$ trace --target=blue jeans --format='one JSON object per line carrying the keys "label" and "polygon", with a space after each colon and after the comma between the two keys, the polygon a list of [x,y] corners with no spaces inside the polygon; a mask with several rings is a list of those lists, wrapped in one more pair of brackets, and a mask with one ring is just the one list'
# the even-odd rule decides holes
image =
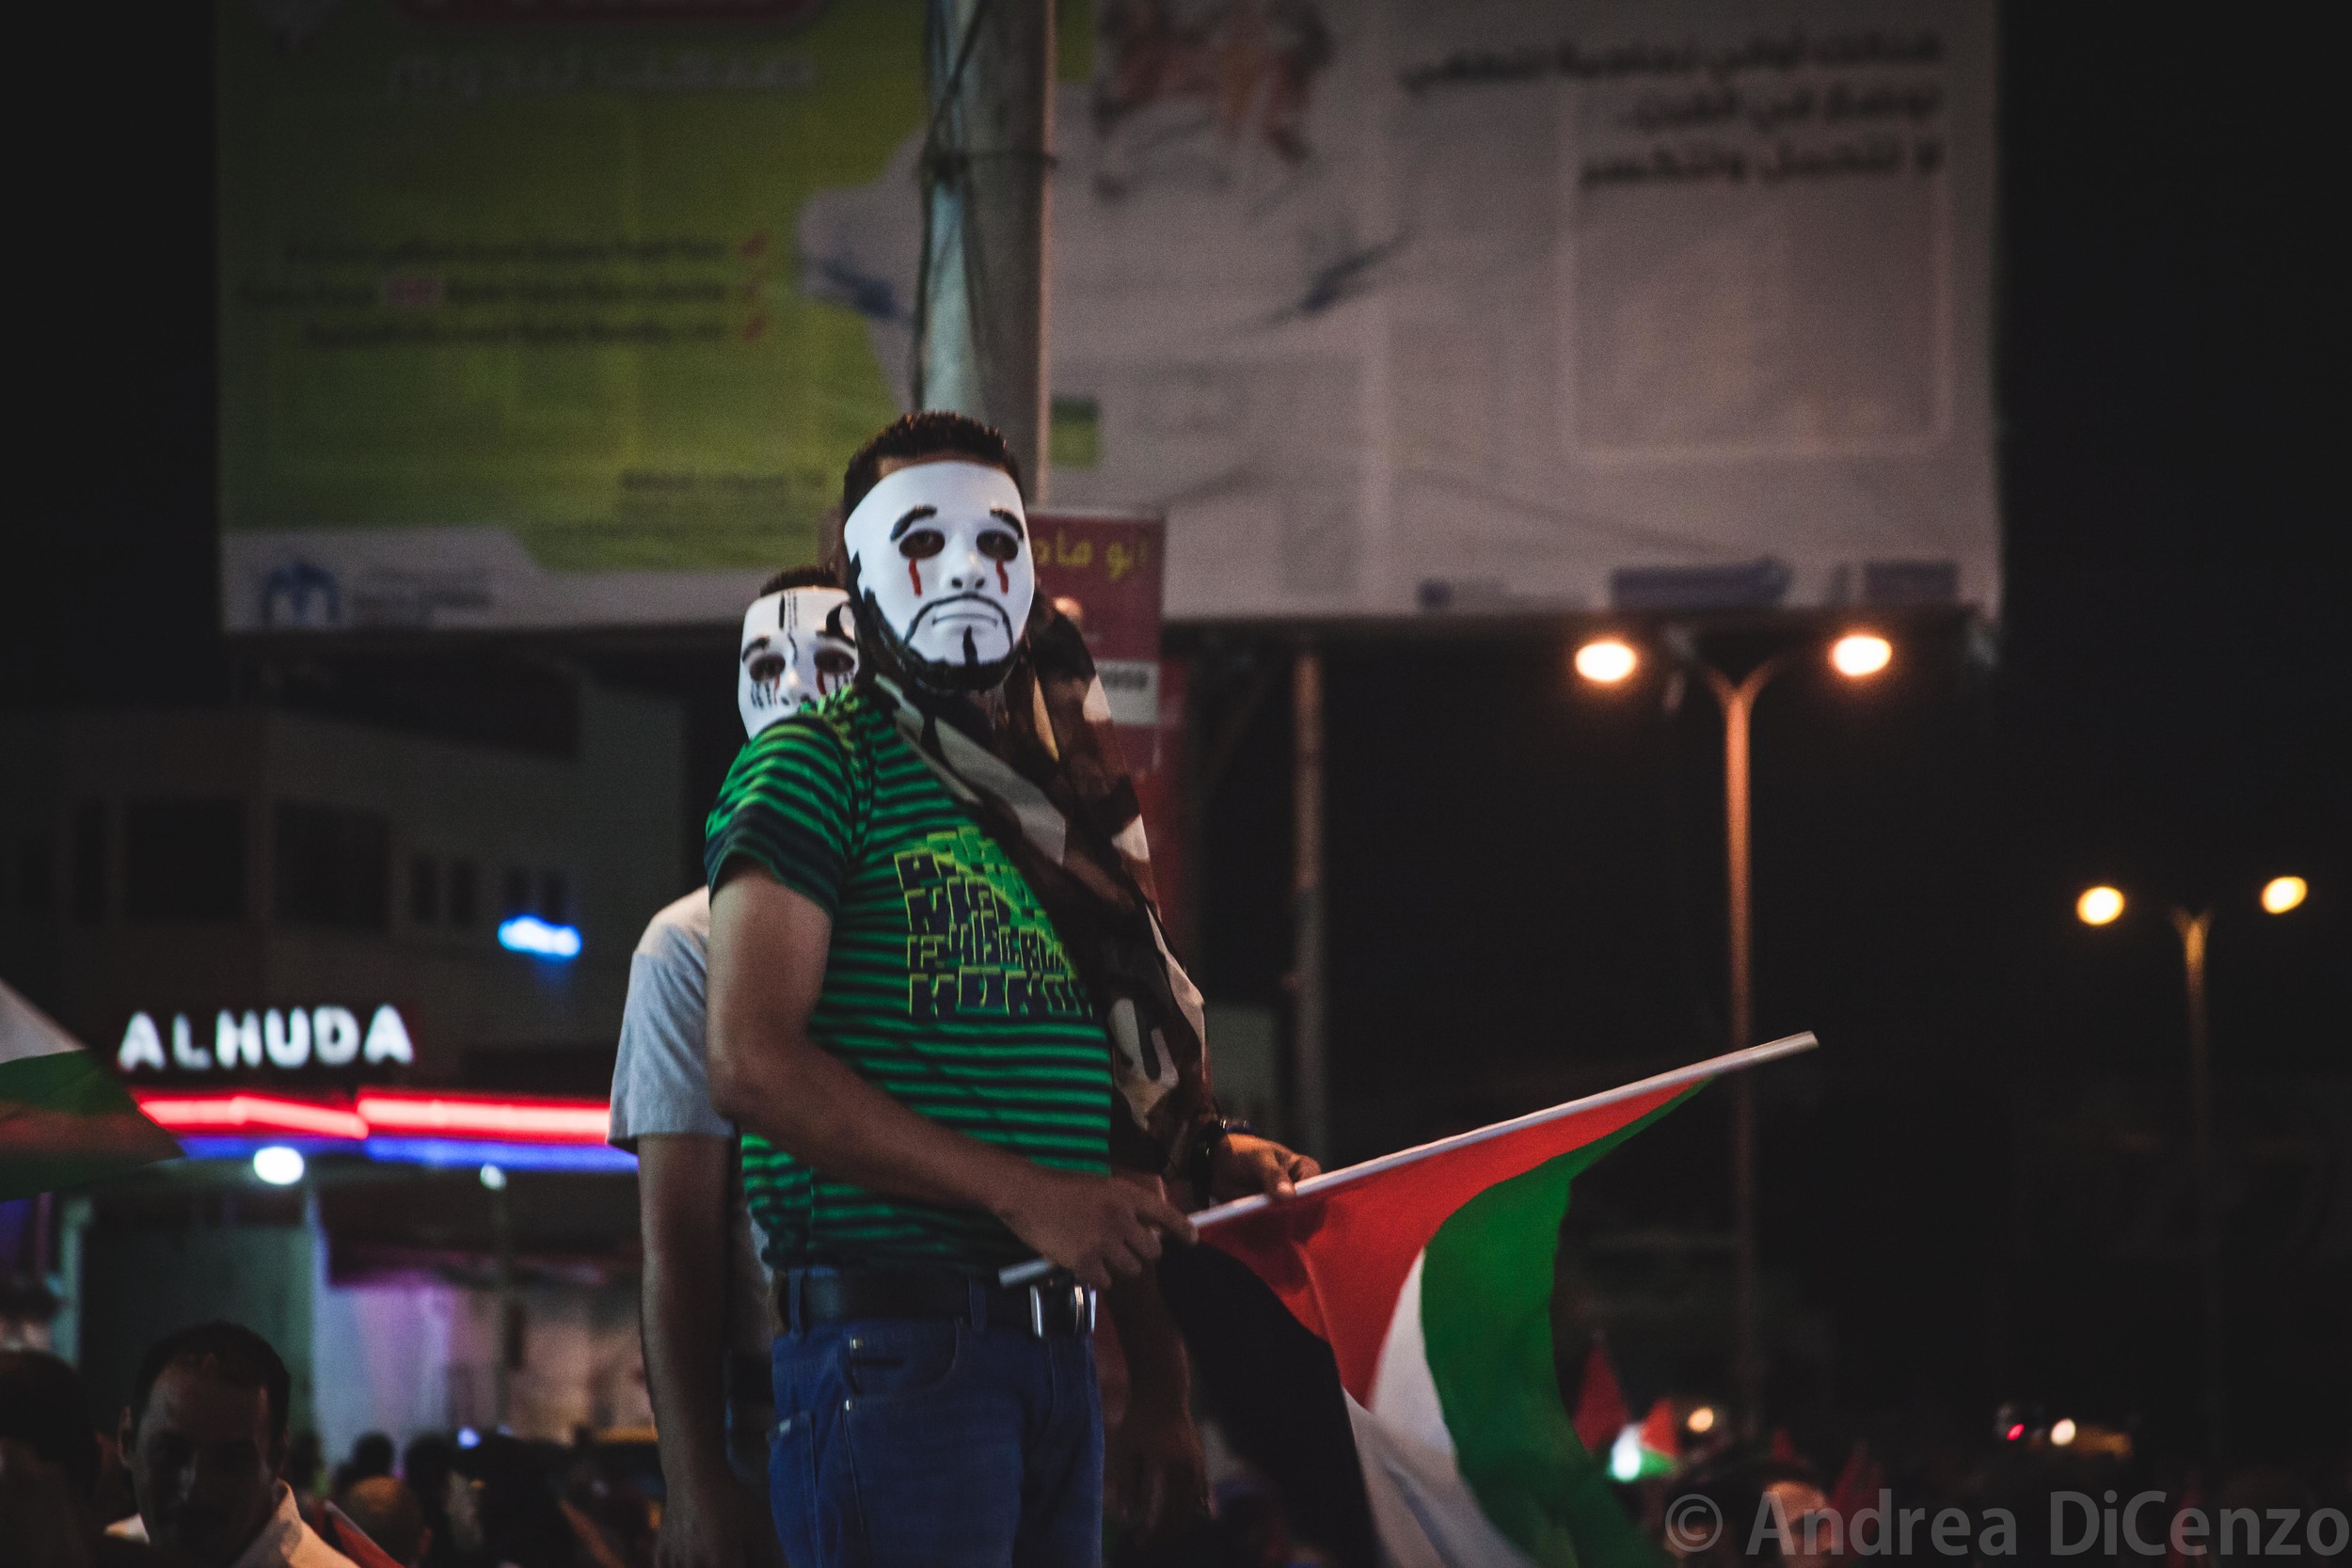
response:
{"label": "blue jeans", "polygon": [[977,1327],[967,1320],[869,1318],[838,1321],[780,1335],[772,1343],[777,1427],[770,1457],[770,1493],[776,1530],[791,1568],[1094,1568],[1101,1562],[1103,1501],[1102,1415],[1090,1342],[1083,1334],[1032,1338],[1027,1323]]}

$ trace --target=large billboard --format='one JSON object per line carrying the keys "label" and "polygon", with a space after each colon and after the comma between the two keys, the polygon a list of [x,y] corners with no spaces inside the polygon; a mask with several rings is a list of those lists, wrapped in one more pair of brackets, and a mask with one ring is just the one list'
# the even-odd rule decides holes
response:
{"label": "large billboard", "polygon": [[[1994,12],[1972,0],[1104,0],[1062,7],[1070,71],[1057,100],[1050,298],[1054,505],[1164,514],[1168,616],[1192,620],[1952,601],[1996,610],[2000,591],[1989,379]],[[818,521],[846,453],[904,402],[920,222],[914,170],[925,123],[918,0],[525,3],[521,0],[223,0],[219,15],[224,606],[232,628],[729,622],[766,569],[813,554]]]}

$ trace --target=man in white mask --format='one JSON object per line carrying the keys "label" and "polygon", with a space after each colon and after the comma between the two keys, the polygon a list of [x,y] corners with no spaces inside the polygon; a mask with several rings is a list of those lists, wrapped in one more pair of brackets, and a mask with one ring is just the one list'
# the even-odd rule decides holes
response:
{"label": "man in white mask", "polygon": [[[849,692],[767,732],[738,758],[709,819],[705,862],[711,882],[709,1069],[716,1106],[743,1128],[743,1182],[779,1288],[771,1498],[779,1537],[795,1568],[1099,1563],[1103,1508],[1103,1430],[1090,1343],[1096,1290],[1107,1288],[1138,1392],[1182,1357],[1131,1312],[1165,1314],[1147,1275],[1168,1237],[1193,1239],[1159,1178],[1183,1164],[1203,1193],[1284,1192],[1313,1164],[1215,1116],[1199,1043],[1199,998],[1161,939],[1131,783],[1098,735],[1108,715],[1077,633],[1035,604],[1035,574],[1016,464],[998,434],[957,414],[909,415],[869,441],[845,473],[843,538],[863,666]],[[998,1271],[1041,1254],[1060,1272],[1042,1286],[1002,1287]],[[1124,1136],[1133,1174],[1112,1176],[1113,1142]]]}
{"label": "man in white mask", "polygon": [[953,454],[895,469],[870,487],[844,526],[844,545],[850,565],[849,583],[868,623],[887,645],[887,662],[905,682],[925,692],[987,693],[1001,686],[1025,631],[1035,597],[1035,572],[1019,486],[1005,469]]}
{"label": "man in white mask", "polygon": [[[712,1108],[705,1057],[707,951],[710,931],[709,891],[701,887],[656,914],[634,951],[613,1083],[610,1141],[637,1153],[644,1263],[641,1307],[645,1364],[667,1492],[657,1552],[660,1568],[732,1568],[780,1561],[760,1486],[771,1402],[766,1362],[774,1319],[735,1168],[737,1131]],[[824,569],[805,568],[776,575],[744,613],[739,649],[736,693],[747,737],[847,688],[857,669],[857,645],[849,599]]]}

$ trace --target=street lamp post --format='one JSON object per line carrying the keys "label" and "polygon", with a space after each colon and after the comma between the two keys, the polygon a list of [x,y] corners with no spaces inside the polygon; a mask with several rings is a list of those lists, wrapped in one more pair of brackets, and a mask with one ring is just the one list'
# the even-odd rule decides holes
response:
{"label": "street lamp post", "polygon": [[[1753,1044],[1753,923],[1750,757],[1753,709],[1763,689],[1796,657],[1791,649],[1770,656],[1737,681],[1689,651],[1677,655],[1683,666],[1697,671],[1716,699],[1724,718],[1725,835],[1728,905],[1728,1050],[1739,1051]],[[1732,1168],[1735,1277],[1733,1370],[1742,1432],[1751,1437],[1760,1429],[1763,1371],[1757,1249],[1755,1092],[1751,1074],[1739,1074],[1733,1085]],[[1581,644],[1572,661],[1581,677],[1597,684],[1613,685],[1631,674],[1640,663],[1640,655],[1621,639],[1602,638]],[[1875,634],[1855,631],[1837,639],[1828,653],[1832,667],[1848,679],[1867,678],[1883,670],[1891,659],[1892,644]]]}
{"label": "street lamp post", "polygon": [[2192,1122],[2192,1158],[2197,1180],[2201,1301],[2204,1327],[2202,1394],[2209,1446],[2217,1459],[2227,1437],[2226,1379],[2222,1345],[2222,1291],[2218,1185],[2216,1163],[2206,993],[2206,954],[2213,911],[2209,909],[2193,913],[2177,906],[2170,911],[2171,922],[2183,944],[2189,1042]]}
{"label": "street lamp post", "polygon": [[[1752,712],[1757,696],[1787,660],[1776,654],[1735,683],[1711,665],[1700,666],[1724,717],[1728,914],[1728,1050],[1739,1051],[1753,1043],[1753,938],[1750,769]],[[1734,1083],[1732,1151],[1735,1268],[1734,1379],[1742,1426],[1753,1429],[1759,1419],[1762,1375],[1758,1307],[1756,1196],[1755,1105],[1752,1074],[1739,1074]]]}
{"label": "street lamp post", "polygon": [[[2188,1035],[2193,1170],[2196,1180],[2201,1308],[2203,1322],[2201,1401],[2209,1455],[2220,1459],[2226,1447],[2228,1429],[2220,1205],[2211,1074],[2206,978],[2208,940],[2215,911],[2170,907],[2170,922],[2182,944]],[[2123,912],[2127,903],[2120,890],[2103,885],[2087,890],[2076,902],[2077,917],[2093,927],[2113,924]],[[2280,915],[2301,905],[2308,888],[2301,878],[2280,877],[2265,884],[2259,898],[2264,910]]]}

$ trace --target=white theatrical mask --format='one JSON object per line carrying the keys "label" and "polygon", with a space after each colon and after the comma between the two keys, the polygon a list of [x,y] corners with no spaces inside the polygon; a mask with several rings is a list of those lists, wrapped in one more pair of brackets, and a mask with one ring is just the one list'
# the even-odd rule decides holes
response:
{"label": "white theatrical mask", "polygon": [[993,684],[1023,637],[1035,593],[1034,565],[1019,488],[1009,474],[993,466],[964,461],[930,461],[912,465],[883,477],[858,504],[844,526],[844,545],[852,563],[851,581],[890,635],[909,674],[967,689]]}
{"label": "white theatrical mask", "polygon": [[738,692],[739,709],[749,736],[757,736],[768,725],[847,687],[857,671],[858,654],[848,594],[835,588],[805,587],[780,591],[756,599],[745,612],[739,648]]}

